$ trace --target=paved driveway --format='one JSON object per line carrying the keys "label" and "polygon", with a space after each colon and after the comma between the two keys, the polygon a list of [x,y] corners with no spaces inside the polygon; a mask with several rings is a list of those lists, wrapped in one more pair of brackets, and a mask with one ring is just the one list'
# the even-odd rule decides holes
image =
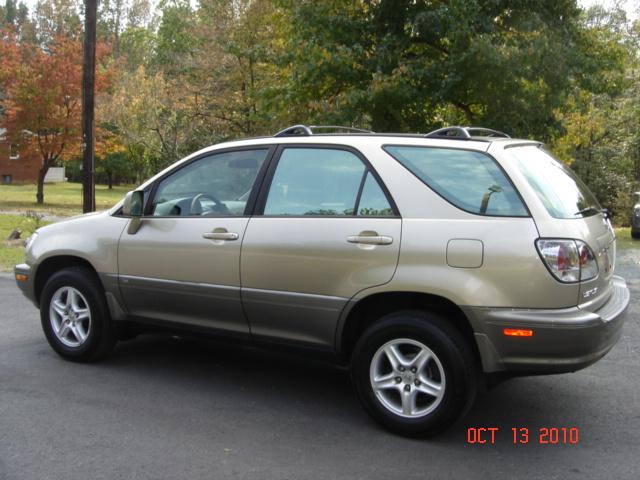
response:
{"label": "paved driveway", "polygon": [[[637,300],[640,289],[640,273],[634,256],[618,270],[630,278],[633,302],[621,342],[600,363],[578,373],[547,377],[520,378],[503,384],[480,397],[468,417],[436,440],[420,441],[396,437],[379,429],[361,410],[352,394],[345,371],[293,357],[164,336],[147,336],[119,345],[111,358],[99,364],[81,365],[63,361],[52,352],[41,334],[37,311],[20,295],[11,278],[0,276],[0,479],[226,479],[434,479],[453,478],[636,479],[640,477],[640,309]],[[539,427],[578,427],[578,445],[538,444]],[[498,427],[494,444],[467,444],[468,427]],[[530,428],[529,444],[513,445],[511,427]]]}

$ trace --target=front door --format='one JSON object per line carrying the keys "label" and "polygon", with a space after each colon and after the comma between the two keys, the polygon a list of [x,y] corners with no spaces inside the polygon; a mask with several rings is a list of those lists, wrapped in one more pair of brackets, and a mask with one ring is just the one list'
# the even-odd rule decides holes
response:
{"label": "front door", "polygon": [[134,316],[244,333],[250,332],[241,307],[239,266],[240,248],[248,221],[248,212],[256,179],[271,150],[267,147],[207,154],[175,169],[159,180],[152,188],[140,229],[133,235],[125,230],[121,236],[118,251],[119,283],[129,314]]}
{"label": "front door", "polygon": [[401,220],[394,205],[377,176],[362,156],[350,149],[334,147],[284,146],[276,153],[277,161],[270,166],[256,209],[256,214],[249,222],[243,242],[241,261],[242,295],[244,307],[254,336],[289,340],[333,348],[337,320],[347,301],[358,292],[366,288],[388,282],[392,277],[397,264],[400,244]]}

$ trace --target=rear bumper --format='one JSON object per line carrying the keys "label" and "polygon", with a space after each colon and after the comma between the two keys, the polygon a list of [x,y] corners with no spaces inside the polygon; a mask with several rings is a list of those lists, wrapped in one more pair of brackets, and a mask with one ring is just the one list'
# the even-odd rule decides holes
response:
{"label": "rear bumper", "polygon": [[[588,366],[602,358],[615,344],[620,338],[630,297],[625,280],[620,277],[612,277],[612,292],[608,300],[597,310],[592,312],[576,307],[565,309],[551,310],[488,308],[469,307],[465,309],[472,321],[485,372],[506,372],[525,374],[560,373],[574,371]],[[533,337],[510,337],[503,334],[503,328],[528,329],[533,330]]]}
{"label": "rear bumper", "polygon": [[26,264],[19,264],[14,267],[14,274],[16,281],[16,283],[24,295],[35,304],[37,308],[38,305],[35,296],[34,277],[32,268]]}

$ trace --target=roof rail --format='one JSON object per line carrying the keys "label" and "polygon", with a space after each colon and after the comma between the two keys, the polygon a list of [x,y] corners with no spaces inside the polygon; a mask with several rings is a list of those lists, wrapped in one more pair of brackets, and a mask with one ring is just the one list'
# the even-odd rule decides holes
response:
{"label": "roof rail", "polygon": [[[445,127],[431,132],[425,135],[426,138],[443,138],[461,140],[467,140],[474,139],[474,137],[491,137],[512,138],[504,132],[482,127],[472,127],[452,126],[450,127]],[[475,136],[473,132],[479,132],[475,134]]]}
{"label": "roof rail", "polygon": [[369,134],[374,132],[364,129],[346,126],[326,125],[314,125],[308,126],[300,124],[286,128],[280,131],[275,134],[274,137],[299,136],[310,136],[314,135],[313,130],[342,130],[348,133],[365,133]]}

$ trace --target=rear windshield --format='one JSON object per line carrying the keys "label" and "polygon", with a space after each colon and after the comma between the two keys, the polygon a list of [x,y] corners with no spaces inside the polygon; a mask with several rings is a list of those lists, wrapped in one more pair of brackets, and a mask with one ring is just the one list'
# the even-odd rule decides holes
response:
{"label": "rear windshield", "polygon": [[516,167],[520,170],[551,216],[560,219],[568,219],[581,218],[597,214],[601,211],[601,207],[597,200],[585,184],[568,168],[558,161],[548,152],[537,146],[530,145],[506,149],[507,154],[512,158]]}
{"label": "rear windshield", "polygon": [[492,158],[481,152],[460,149],[408,146],[385,146],[384,149],[393,157],[444,199],[461,209],[476,215],[525,217],[529,214],[515,189],[502,170]]}

